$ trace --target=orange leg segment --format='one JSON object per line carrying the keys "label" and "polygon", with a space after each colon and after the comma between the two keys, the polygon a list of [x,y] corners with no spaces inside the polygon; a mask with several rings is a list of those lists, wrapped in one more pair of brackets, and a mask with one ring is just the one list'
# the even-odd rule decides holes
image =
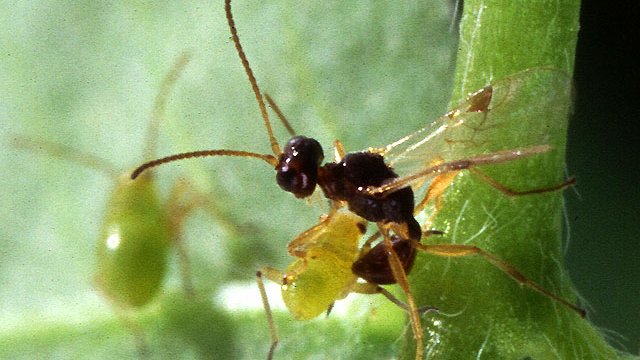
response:
{"label": "orange leg segment", "polygon": [[586,314],[585,310],[561,298],[547,290],[537,283],[528,278],[510,264],[490,253],[482,249],[475,246],[446,244],[440,245],[425,245],[416,242],[415,245],[418,249],[427,253],[443,257],[464,257],[474,255],[479,255],[496,267],[508,275],[521,285],[526,286],[551,299],[571,309],[584,318]]}
{"label": "orange leg segment", "polygon": [[390,267],[397,284],[401,287],[407,298],[407,303],[412,329],[416,342],[416,360],[421,360],[423,357],[423,335],[420,315],[413,295],[410,289],[410,285],[408,280],[407,275],[397,254],[393,249],[392,242],[384,226],[379,225],[380,229],[384,236],[384,242]]}

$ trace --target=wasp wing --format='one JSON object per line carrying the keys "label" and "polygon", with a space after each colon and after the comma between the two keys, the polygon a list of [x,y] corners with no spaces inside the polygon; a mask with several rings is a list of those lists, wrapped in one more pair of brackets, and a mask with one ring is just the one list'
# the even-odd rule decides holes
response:
{"label": "wasp wing", "polygon": [[394,142],[381,149],[371,149],[382,154],[390,165],[402,178],[383,187],[368,189],[372,193],[379,193],[396,189],[410,184],[415,187],[419,187],[428,179],[444,171],[454,171],[458,166],[441,166],[447,163],[462,164],[465,160],[482,159],[482,164],[502,162],[547,151],[555,146],[561,137],[555,136],[559,131],[564,134],[570,101],[571,79],[564,71],[550,68],[531,68],[501,79],[469,95],[465,100],[445,114],[421,129]]}

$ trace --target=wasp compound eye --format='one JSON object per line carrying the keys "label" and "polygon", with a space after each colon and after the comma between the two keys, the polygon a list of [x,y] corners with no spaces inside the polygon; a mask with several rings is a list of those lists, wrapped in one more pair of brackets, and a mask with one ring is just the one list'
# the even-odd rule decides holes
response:
{"label": "wasp compound eye", "polygon": [[278,166],[276,168],[277,172],[276,179],[278,184],[283,190],[293,193],[296,197],[301,198],[310,196],[314,191],[317,181],[318,168],[324,157],[322,148],[316,140],[302,136],[296,136],[291,139],[283,149],[283,153],[280,157]]}

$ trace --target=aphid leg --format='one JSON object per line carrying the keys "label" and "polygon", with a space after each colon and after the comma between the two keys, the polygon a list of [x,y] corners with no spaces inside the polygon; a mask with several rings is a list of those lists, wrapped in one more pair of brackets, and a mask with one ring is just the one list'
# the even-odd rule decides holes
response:
{"label": "aphid leg", "polygon": [[493,187],[504,194],[511,197],[516,196],[520,196],[534,194],[538,194],[542,193],[551,192],[563,190],[575,184],[577,180],[573,177],[572,177],[561,183],[547,187],[533,189],[521,191],[511,189],[500,183],[483,172],[476,168],[469,168],[469,171],[480,178],[484,182]]}
{"label": "aphid leg", "polygon": [[[407,312],[407,313],[411,313],[411,308],[404,302],[399,299],[394,295],[390,292],[384,288],[378,285],[371,283],[356,283],[351,291],[355,293],[372,295],[373,294],[381,294],[385,297],[391,302]],[[438,311],[438,308],[433,307],[429,306],[424,306],[416,309],[419,314],[423,314],[427,312],[434,311]]]}
{"label": "aphid leg", "polygon": [[335,214],[337,208],[332,206],[328,214],[322,215],[321,222],[308,229],[300,234],[295,238],[288,244],[288,252],[293,256],[299,258],[304,258],[309,244],[313,242],[323,231],[327,224]]}
{"label": "aphid leg", "polygon": [[412,293],[410,287],[407,275],[403,268],[402,263],[397,254],[393,249],[392,241],[384,224],[379,224],[379,228],[382,233],[390,268],[397,283],[400,286],[407,297],[407,304],[409,308],[409,314],[411,321],[412,328],[416,342],[416,359],[421,360],[423,356],[423,338],[422,327],[419,313]]}
{"label": "aphid leg", "polygon": [[271,344],[267,359],[272,360],[274,352],[279,341],[276,330],[272,312],[268,299],[262,278],[264,272],[264,276],[270,280],[281,285],[283,284],[283,275],[278,271],[272,268],[264,268],[256,272],[256,280],[260,293],[271,336]]}
{"label": "aphid leg", "polygon": [[446,244],[438,245],[425,245],[416,242],[415,245],[418,249],[427,253],[444,257],[462,257],[474,255],[479,255],[496,267],[508,275],[521,285],[526,286],[534,290],[550,299],[555,301],[571,309],[584,318],[586,314],[585,310],[561,298],[547,290],[535,282],[529,279],[510,264],[490,253],[482,249],[475,246]]}
{"label": "aphid leg", "polygon": [[114,310],[116,314],[125,325],[129,329],[133,336],[135,343],[136,350],[140,359],[145,359],[149,358],[150,354],[150,350],[143,330],[141,326],[135,321],[131,319],[128,315],[124,314],[122,309],[115,307]]}
{"label": "aphid leg", "polygon": [[199,208],[209,208],[212,204],[203,194],[198,194],[186,180],[179,180],[172,187],[167,203],[167,217],[170,222],[170,228],[172,233],[173,245],[175,246],[179,259],[180,272],[183,287],[186,295],[192,299],[195,295],[195,290],[191,275],[191,266],[186,245],[181,236],[181,230],[188,215],[193,211]]}
{"label": "aphid leg", "polygon": [[192,298],[196,295],[191,275],[191,265],[186,244],[181,236],[184,222],[193,211],[200,209],[204,210],[227,231],[234,233],[239,232],[238,225],[223,212],[215,203],[202,193],[195,189],[195,187],[185,179],[181,179],[174,183],[167,201],[167,217],[170,222],[170,227],[172,234],[172,238],[178,255],[181,279],[184,291],[187,296]]}
{"label": "aphid leg", "polygon": [[175,236],[174,239],[174,244],[179,258],[179,262],[181,277],[182,282],[184,291],[187,297],[193,299],[195,296],[195,290],[192,279],[191,274],[191,264],[188,256],[187,251],[181,236]]}
{"label": "aphid leg", "polygon": [[98,277],[94,277],[95,288],[102,293],[102,297],[109,302],[110,307],[116,316],[130,332],[133,338],[137,354],[140,359],[145,359],[149,358],[150,350],[144,331],[140,324],[132,318],[131,313],[127,309],[126,304],[121,303],[112,296],[108,292],[104,291],[105,287],[100,285],[102,280]]}
{"label": "aphid leg", "polygon": [[269,94],[265,93],[264,92],[264,96],[270,106],[276,114],[280,120],[291,136],[295,136],[296,134],[295,130],[293,128],[290,123],[287,119],[284,114],[279,107],[270,96]]}

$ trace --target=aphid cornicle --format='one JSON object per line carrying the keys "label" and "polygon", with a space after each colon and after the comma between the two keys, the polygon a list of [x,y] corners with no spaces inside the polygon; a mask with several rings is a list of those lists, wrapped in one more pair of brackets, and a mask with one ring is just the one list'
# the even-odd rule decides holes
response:
{"label": "aphid cornicle", "polygon": [[[331,210],[321,222],[304,232],[289,244],[289,253],[297,259],[282,273],[268,267],[258,272],[258,280],[272,332],[272,344],[268,357],[272,356],[278,342],[261,278],[265,276],[281,285],[284,301],[296,318],[311,319],[329,308],[331,304],[351,292],[381,294],[408,311],[416,343],[416,358],[423,358],[420,311],[412,295],[407,277],[418,251],[445,257],[459,257],[479,255],[518,282],[584,316],[583,310],[543,288],[491,253],[471,245],[426,245],[419,243],[425,231],[413,216],[433,201],[438,212],[438,200],[454,177],[462,171],[470,171],[485,183],[508,196],[536,194],[564,189],[574,183],[574,178],[556,185],[521,191],[513,190],[484,174],[476,167],[505,163],[549,152],[553,147],[546,143],[546,135],[530,136],[524,142],[515,137],[513,146],[503,143],[496,148],[488,147],[485,153],[476,154],[468,144],[490,143],[496,128],[520,127],[499,114],[503,105],[518,98],[532,84],[535,77],[548,77],[550,82],[557,81],[560,88],[569,81],[552,70],[528,70],[487,86],[471,94],[458,106],[425,127],[382,148],[371,148],[362,152],[347,153],[340,142],[336,141],[334,161],[323,164],[324,154],[320,144],[311,138],[295,134],[282,149],[274,137],[265,102],[265,97],[284,124],[289,125],[273,101],[260,91],[240,42],[231,11],[230,0],[225,1],[225,10],[233,41],[257,101],[268,135],[273,155],[239,150],[218,149],[189,152],[170,156],[142,164],[130,175],[134,179],[152,167],[182,159],[210,156],[252,157],[266,162],[276,170],[276,182],[284,190],[299,198],[310,197],[318,187],[329,200]],[[379,284],[399,284],[406,296],[406,304],[389,295]],[[375,222],[379,231],[358,248],[364,222]],[[413,192],[419,188],[425,194],[416,199]],[[382,242],[372,243],[381,236]]]}
{"label": "aphid cornicle", "polygon": [[[104,215],[96,249],[97,266],[93,279],[97,288],[113,306],[115,311],[134,334],[138,351],[143,356],[147,350],[143,332],[137,324],[130,320],[129,311],[148,304],[158,295],[167,272],[170,250],[175,247],[179,256],[183,286],[188,296],[192,296],[194,291],[191,283],[188,259],[180,237],[180,229],[186,215],[199,201],[187,191],[188,185],[182,181],[175,184],[167,201],[161,201],[152,174],[147,174],[137,181],[132,181],[127,173],[123,173],[108,161],[94,155],[84,153],[61,144],[15,136],[13,140],[14,146],[44,153],[79,165],[97,170],[113,179],[115,183],[105,207]],[[165,77],[156,96],[152,117],[148,125],[144,159],[154,156],[159,124],[164,116],[167,97],[190,59],[190,55],[185,53],[179,56]]]}

